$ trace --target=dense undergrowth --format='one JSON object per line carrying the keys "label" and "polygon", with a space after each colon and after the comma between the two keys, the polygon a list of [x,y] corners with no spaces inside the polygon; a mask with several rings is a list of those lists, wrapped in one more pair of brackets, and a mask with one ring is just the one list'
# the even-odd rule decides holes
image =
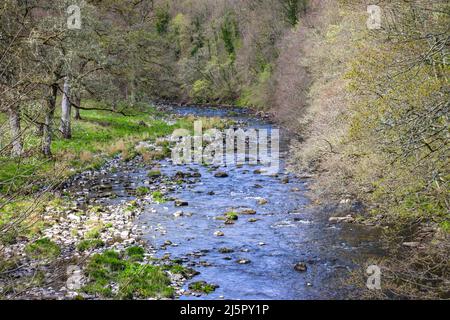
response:
{"label": "dense undergrowth", "polygon": [[[297,71],[307,68],[311,79],[311,85],[302,89],[308,90],[308,103],[301,118],[303,141],[294,145],[291,151],[294,156],[293,165],[298,171],[313,171],[317,178],[313,186],[314,195],[318,201],[350,199],[362,202],[366,208],[363,219],[384,226],[391,253],[383,261],[379,261],[385,268],[385,289],[378,297],[444,298],[448,296],[448,258],[450,217],[449,213],[448,120],[450,95],[449,84],[448,46],[450,7],[446,1],[414,1],[408,4],[400,1],[381,2],[384,26],[378,30],[369,30],[366,26],[365,2],[351,1],[318,1],[294,33],[301,36],[304,44],[301,48],[302,56]],[[413,245],[416,249],[409,249],[401,243]]]}

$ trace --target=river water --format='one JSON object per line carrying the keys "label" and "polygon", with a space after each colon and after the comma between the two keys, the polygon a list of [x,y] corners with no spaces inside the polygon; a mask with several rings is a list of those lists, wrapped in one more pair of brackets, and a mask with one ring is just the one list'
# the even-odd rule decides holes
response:
{"label": "river water", "polygon": [[[376,232],[360,226],[344,224],[335,225],[328,222],[329,211],[312,205],[306,195],[310,181],[285,172],[284,162],[288,152],[288,134],[281,130],[281,168],[278,176],[269,176],[254,172],[262,166],[247,165],[216,168],[195,164],[175,166],[168,160],[160,161],[157,167],[164,176],[173,177],[178,172],[196,174],[186,182],[168,190],[167,196],[188,202],[188,206],[176,207],[173,201],[157,204],[149,204],[137,223],[146,227],[144,239],[157,249],[156,256],[161,257],[169,255],[171,259],[179,259],[185,265],[201,272],[187,283],[202,280],[219,286],[213,293],[197,297],[191,295],[183,296],[179,299],[341,299],[347,297],[351,289],[342,283],[349,270],[358,268],[379,251],[376,245]],[[119,201],[133,198],[132,190],[146,183],[148,168],[136,166],[122,172],[106,173],[90,184],[94,191],[96,185],[109,185],[107,192],[92,192],[92,196],[103,198],[103,202]],[[241,110],[198,107],[178,107],[170,111],[180,116],[190,115],[212,117],[225,117],[238,121],[246,128],[272,128],[272,123],[259,119]],[[253,209],[257,213],[252,215],[241,214],[234,224],[227,224],[216,218],[230,211],[239,212],[244,209]],[[295,264],[301,262],[307,265],[306,272],[299,272],[294,269]],[[228,177],[218,179],[214,175],[218,170],[227,172]],[[184,211],[182,216],[173,215],[180,210]],[[261,199],[267,200],[267,204],[260,204]],[[216,236],[217,231],[223,232],[223,236]],[[111,194],[115,195],[114,200],[109,199]]]}

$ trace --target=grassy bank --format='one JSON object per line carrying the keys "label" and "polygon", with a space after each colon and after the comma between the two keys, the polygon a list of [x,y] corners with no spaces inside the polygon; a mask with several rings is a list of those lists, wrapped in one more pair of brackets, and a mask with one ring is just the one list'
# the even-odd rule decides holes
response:
{"label": "grassy bank", "polygon": [[[21,236],[31,237],[44,227],[38,216],[49,201],[56,201],[50,191],[65,181],[71,176],[85,170],[98,168],[110,158],[119,155],[124,159],[129,159],[137,155],[139,151],[135,149],[136,143],[140,141],[153,141],[157,138],[168,135],[177,127],[189,127],[189,122],[183,120],[171,126],[162,119],[162,114],[152,107],[148,106],[129,112],[127,116],[106,111],[81,110],[81,120],[72,120],[72,139],[64,139],[56,132],[52,146],[53,157],[49,159],[40,156],[40,139],[31,128],[25,132],[24,139],[25,151],[24,156],[19,159],[6,156],[0,157],[0,195],[2,200],[0,207],[0,228],[17,221],[14,225],[3,232],[1,236],[2,242],[9,243],[14,241],[14,237]],[[95,102],[87,101],[82,106],[86,108],[99,107]],[[162,156],[156,152],[145,156],[149,158]],[[54,119],[55,125],[59,123],[58,113]],[[28,124],[23,123],[24,128]]]}
{"label": "grassy bank", "polygon": [[[167,136],[176,128],[192,128],[192,121],[188,119],[181,119],[172,125],[163,120],[165,115],[150,106],[127,110],[127,116],[106,111],[81,110],[81,120],[72,120],[72,139],[64,139],[55,131],[52,147],[53,158],[43,158],[40,154],[40,138],[34,130],[26,130],[24,137],[25,152],[21,158],[0,157],[0,269],[0,297],[8,295],[21,294],[31,288],[41,287],[49,278],[42,273],[40,266],[53,270],[61,260],[64,252],[71,249],[64,244],[55,242],[46,237],[46,232],[66,218],[67,212],[71,210],[72,203],[70,199],[53,192],[62,183],[75,174],[90,169],[97,169],[112,157],[119,156],[126,161],[140,154],[147,160],[159,159],[169,154],[167,146],[157,150],[137,150],[136,146],[140,141],[154,142],[157,138]],[[98,254],[84,262],[79,260],[80,266],[87,262],[87,275],[89,282],[80,291],[94,296],[124,298],[122,299],[161,297],[171,297],[174,293],[170,280],[166,272],[161,267],[141,263],[145,249],[132,246],[126,259],[114,251],[108,251],[103,254]],[[106,247],[106,243],[100,239],[100,231],[112,234],[115,226],[111,224],[107,226],[96,220],[100,207],[90,206],[85,210],[77,213],[79,217],[94,216],[86,224],[87,231],[82,241],[76,244],[76,251],[89,254],[91,250]],[[21,267],[25,263],[34,270],[33,275],[11,279],[8,275],[11,271]],[[82,105],[86,108],[100,107],[96,102],[88,101]],[[65,275],[55,269],[54,273],[64,280]],[[118,283],[118,292],[112,292],[111,288]],[[59,114],[54,117],[55,127],[59,122]],[[53,214],[55,218],[48,220],[48,214]],[[130,256],[136,250],[139,254]]]}
{"label": "grassy bank", "polygon": [[[26,132],[25,141],[25,152],[26,156],[21,159],[6,157],[0,157],[0,190],[4,193],[19,191],[23,193],[33,191],[26,188],[29,179],[46,181],[50,173],[60,175],[63,179],[75,173],[91,168],[98,168],[107,159],[120,153],[125,159],[134,155],[134,145],[137,141],[150,140],[170,134],[177,126],[169,125],[158,118],[158,113],[153,107],[149,107],[145,110],[134,112],[127,116],[106,111],[81,110],[82,120],[72,120],[72,139],[64,139],[56,132],[52,146],[53,159],[44,159],[39,154],[40,138],[30,131]],[[55,125],[60,122],[57,114],[54,120]],[[88,101],[83,107],[88,107],[94,103]]]}

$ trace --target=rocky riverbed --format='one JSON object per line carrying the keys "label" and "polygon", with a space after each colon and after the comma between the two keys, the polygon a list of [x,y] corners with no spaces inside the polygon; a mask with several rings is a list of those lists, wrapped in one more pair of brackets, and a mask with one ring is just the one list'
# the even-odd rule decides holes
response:
{"label": "rocky riverbed", "polygon": [[[46,207],[41,219],[48,225],[43,236],[55,243],[61,249],[58,257],[50,262],[43,259],[32,259],[26,253],[28,242],[22,241],[3,249],[7,259],[16,259],[17,270],[10,271],[9,277],[28,279],[40,274],[40,284],[12,293],[10,297],[64,299],[75,298],[94,299],[105,298],[79,289],[91,281],[86,274],[86,266],[91,257],[108,251],[125,252],[131,247],[141,246],[146,251],[139,265],[160,266],[170,281],[174,298],[189,299],[206,298],[215,299],[317,299],[345,297],[346,293],[341,281],[347,271],[359,266],[353,260],[364,260],[377,253],[373,240],[376,234],[352,223],[351,208],[345,204],[339,218],[328,219],[330,215],[310,203],[306,195],[309,177],[297,177],[284,168],[288,138],[282,133],[280,150],[281,164],[279,172],[267,174],[264,165],[215,166],[200,164],[174,165],[170,159],[146,159],[145,152],[161,152],[164,141],[142,142],[135,147],[144,154],[127,161],[117,157],[107,162],[101,169],[88,171],[74,177],[61,191],[61,202]],[[171,110],[178,116],[220,117],[246,128],[271,128],[272,124],[266,119],[259,119],[241,110],[221,110],[212,108],[182,107]],[[73,287],[69,280],[75,278],[79,284]],[[118,290],[117,285],[112,283],[112,293]]]}

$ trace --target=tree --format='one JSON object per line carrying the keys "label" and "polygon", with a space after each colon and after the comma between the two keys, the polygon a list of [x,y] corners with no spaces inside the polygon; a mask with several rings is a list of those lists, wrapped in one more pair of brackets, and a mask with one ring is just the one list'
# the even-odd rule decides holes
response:
{"label": "tree", "polygon": [[62,104],[61,123],[60,130],[62,134],[65,139],[70,139],[71,137],[71,113],[70,92],[70,87],[69,78],[66,76],[64,80],[64,84],[62,96]]}

